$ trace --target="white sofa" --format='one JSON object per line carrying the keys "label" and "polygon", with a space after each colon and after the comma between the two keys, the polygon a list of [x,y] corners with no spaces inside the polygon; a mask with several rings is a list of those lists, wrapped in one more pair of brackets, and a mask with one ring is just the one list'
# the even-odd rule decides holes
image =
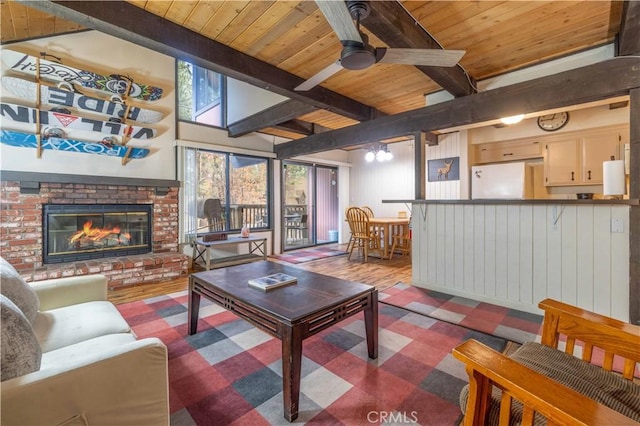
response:
{"label": "white sofa", "polygon": [[10,264],[0,258],[0,280],[2,315],[2,380],[0,384],[1,410],[0,424],[5,425],[169,425],[169,414],[167,352],[165,345],[157,338],[138,339],[113,304],[106,301],[107,286],[105,277],[101,275],[64,278],[26,284]]}

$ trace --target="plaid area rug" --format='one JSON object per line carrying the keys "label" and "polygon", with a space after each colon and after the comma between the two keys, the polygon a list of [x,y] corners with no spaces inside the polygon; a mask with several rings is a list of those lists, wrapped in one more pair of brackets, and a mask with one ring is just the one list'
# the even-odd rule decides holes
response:
{"label": "plaid area rug", "polygon": [[[500,351],[507,345],[506,340],[476,332],[393,306],[379,304],[379,357],[375,360],[368,359],[363,313],[358,314],[305,340],[303,348],[300,412],[296,424],[323,425],[355,425],[405,423],[428,425],[454,425],[460,420],[459,393],[468,380],[463,365],[452,357],[451,349],[466,339],[475,338]],[[168,346],[171,425],[288,425],[283,416],[281,365],[281,343],[228,311],[203,299],[201,304],[198,333],[192,336],[187,335],[187,292],[118,305],[120,311],[140,338],[151,336],[159,337]]]}
{"label": "plaid area rug", "polygon": [[399,307],[447,322],[455,324],[522,344],[527,341],[535,341],[540,331],[543,316],[520,311],[439,292],[399,283],[382,291],[379,295],[379,302]]}
{"label": "plaid area rug", "polygon": [[314,247],[316,248],[302,249],[278,255],[272,255],[270,257],[285,261],[294,264],[303,263],[319,259],[346,254],[346,252],[342,250],[338,250],[325,247]]}

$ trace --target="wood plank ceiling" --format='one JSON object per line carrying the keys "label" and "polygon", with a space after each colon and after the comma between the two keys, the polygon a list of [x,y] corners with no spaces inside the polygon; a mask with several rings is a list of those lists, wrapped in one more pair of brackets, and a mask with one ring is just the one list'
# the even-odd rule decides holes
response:
{"label": "wood plank ceiling", "polygon": [[[466,50],[458,70],[470,83],[597,46],[613,42],[620,29],[624,2],[615,1],[401,1],[401,5],[411,15],[409,19],[426,30],[443,48]],[[307,79],[339,58],[342,46],[314,1],[154,1],[132,0],[127,2],[146,12],[185,28],[300,78]],[[441,86],[415,66],[378,63],[363,71],[342,70],[321,84],[327,90],[344,96],[369,107],[378,115],[394,115],[425,106],[425,94],[443,90]],[[80,23],[44,12],[31,3],[2,0],[1,5],[1,43],[5,43],[81,30],[86,28]],[[336,129],[357,124],[358,120],[323,108],[297,116],[295,121],[310,133],[316,130]],[[294,139],[306,136],[269,123],[269,127],[261,128],[262,132]],[[380,34],[379,28],[368,29],[366,18],[362,23],[372,45],[378,47],[405,47],[388,45],[375,34]],[[72,4],[76,2],[53,2]]]}

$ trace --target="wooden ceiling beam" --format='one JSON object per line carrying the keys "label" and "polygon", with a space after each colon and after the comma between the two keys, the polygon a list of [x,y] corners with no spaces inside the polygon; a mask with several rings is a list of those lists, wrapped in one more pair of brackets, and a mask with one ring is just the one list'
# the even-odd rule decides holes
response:
{"label": "wooden ceiling beam", "polygon": [[630,55],[640,55],[640,1],[626,1],[623,6],[623,10],[621,20],[620,32],[618,38],[618,54],[623,56]]}
{"label": "wooden ceiling beam", "polygon": [[316,109],[325,109],[340,115],[359,121],[363,121],[383,115],[378,110],[347,97],[319,86],[307,92],[297,92],[292,89],[306,80],[267,63],[259,60],[215,41],[127,2],[121,1],[50,1],[18,0],[25,5],[80,24],[170,56],[181,59],[270,91],[313,105]]}
{"label": "wooden ceiling beam", "polygon": [[293,120],[286,121],[273,126],[272,127],[279,129],[301,134],[309,136],[314,134],[321,133],[326,131],[330,131],[331,129],[317,124],[296,119],[291,119]]}
{"label": "wooden ceiling beam", "polygon": [[305,114],[315,111],[317,108],[310,104],[292,99],[280,103],[236,122],[228,125],[228,133],[230,137],[236,137],[240,136],[269,127],[274,127],[280,123],[288,121]]}
{"label": "wooden ceiling beam", "polygon": [[314,123],[294,119],[288,121],[277,124],[273,126],[274,128],[291,132],[301,134],[308,136],[314,134]]}
{"label": "wooden ceiling beam", "polygon": [[637,57],[619,57],[607,61],[507,86],[454,99],[438,104],[384,117],[343,128],[276,145],[274,150],[278,158],[282,159],[369,143],[424,131],[434,131],[485,122],[521,113],[535,113],[541,111],[567,107],[629,94],[630,89],[640,87],[640,75],[637,71],[640,61]]}
{"label": "wooden ceiling beam", "polygon": [[[369,1],[370,12],[368,17],[364,18],[361,24],[389,46],[395,48],[442,49],[441,45],[426,31],[417,24],[415,20],[403,6],[398,1]],[[464,70],[460,65],[453,67],[443,67],[415,66],[422,72],[455,97],[468,95],[476,92],[475,82]]]}

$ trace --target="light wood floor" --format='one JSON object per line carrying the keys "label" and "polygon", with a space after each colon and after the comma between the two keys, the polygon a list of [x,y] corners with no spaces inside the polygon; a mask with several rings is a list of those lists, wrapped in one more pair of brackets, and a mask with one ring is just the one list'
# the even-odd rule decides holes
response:
{"label": "light wood floor", "polygon": [[[410,256],[395,255],[392,260],[384,260],[369,256],[368,263],[362,263],[362,258],[355,251],[350,261],[346,256],[337,256],[294,265],[284,262],[282,263],[306,270],[375,286],[380,289],[389,287],[399,282],[411,283],[412,271]],[[175,292],[188,289],[188,277],[183,277],[173,281],[155,284],[147,284],[110,291],[107,298],[114,303],[124,303]],[[335,244],[328,247],[345,250],[346,246]],[[270,258],[271,261],[280,262],[276,259]]]}

